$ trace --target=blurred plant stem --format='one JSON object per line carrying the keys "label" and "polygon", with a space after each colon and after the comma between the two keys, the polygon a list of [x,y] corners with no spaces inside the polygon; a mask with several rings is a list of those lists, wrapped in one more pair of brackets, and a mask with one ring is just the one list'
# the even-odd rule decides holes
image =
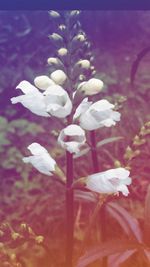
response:
{"label": "blurred plant stem", "polygon": [[101,208],[102,207],[105,200],[105,197],[101,196],[103,197],[100,197],[94,210],[92,216],[90,216],[90,218],[88,226],[85,232],[83,243],[81,249],[81,256],[84,253],[86,245],[87,245],[87,242],[91,232],[93,226],[96,220]]}
{"label": "blurred plant stem", "polygon": [[[90,132],[90,137],[91,149],[91,153],[93,165],[93,169],[94,173],[100,172],[99,171],[99,167],[97,151],[96,142],[96,134],[94,130]],[[99,208],[100,210],[100,225],[101,237],[101,241],[104,242],[106,238],[106,214],[105,205],[100,205],[102,206],[101,210],[100,208],[98,204],[97,205],[93,214],[94,218],[95,217],[95,213],[98,208],[98,210],[99,212]],[[107,257],[104,257],[102,261],[102,265],[103,267],[107,267]],[[97,218],[97,213],[96,216]]]}
{"label": "blurred plant stem", "polygon": [[98,158],[96,147],[96,135],[94,130],[92,131],[90,131],[90,135],[91,147],[91,152],[93,165],[93,169],[94,173],[97,173],[99,171]]}
{"label": "blurred plant stem", "polygon": [[66,187],[66,213],[67,218],[66,227],[67,234],[66,247],[66,267],[72,267],[73,246],[73,242],[74,224],[74,199],[72,186],[73,180],[73,155],[69,152],[67,150],[66,154],[67,168],[66,178],[67,176]]}

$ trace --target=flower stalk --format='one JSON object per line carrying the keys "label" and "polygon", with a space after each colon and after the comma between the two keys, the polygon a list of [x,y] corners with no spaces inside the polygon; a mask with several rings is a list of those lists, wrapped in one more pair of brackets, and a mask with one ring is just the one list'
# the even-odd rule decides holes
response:
{"label": "flower stalk", "polygon": [[74,198],[72,186],[73,182],[73,154],[67,151],[66,154],[66,179],[67,177],[66,184],[66,230],[67,234],[66,245],[66,267],[72,267],[73,248],[73,244],[74,228]]}
{"label": "flower stalk", "polygon": [[90,135],[91,147],[91,153],[93,165],[93,172],[95,173],[99,171],[98,157],[96,147],[96,135],[94,130],[92,131],[90,131]]}

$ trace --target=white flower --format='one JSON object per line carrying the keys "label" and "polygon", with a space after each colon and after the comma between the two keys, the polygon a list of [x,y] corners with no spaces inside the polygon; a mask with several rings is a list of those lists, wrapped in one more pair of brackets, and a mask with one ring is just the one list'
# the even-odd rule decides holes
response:
{"label": "white flower", "polygon": [[43,93],[45,97],[44,101],[45,101],[47,108],[47,112],[56,117],[60,118],[64,118],[70,114],[72,109],[72,103],[67,93],[63,88],[58,85],[55,85],[50,87]]}
{"label": "white flower", "polygon": [[53,81],[57,84],[59,85],[63,85],[67,78],[66,74],[61,70],[57,70],[53,72],[52,72],[50,76]]}
{"label": "white flower", "polygon": [[32,154],[32,156],[22,158],[25,163],[30,163],[40,172],[47,175],[51,176],[52,174],[52,172],[54,172],[56,167],[56,163],[54,159],[50,156],[48,152],[44,147],[37,143],[32,143],[32,144],[28,146],[28,148]]}
{"label": "white flower", "polygon": [[130,172],[127,170],[123,168],[115,168],[117,169],[112,169],[102,172],[96,173],[92,175],[89,175],[86,180],[86,188],[90,190],[98,193],[109,194],[115,194],[119,192],[123,192],[121,193],[126,196],[130,193],[129,192],[127,185],[130,185],[131,183],[131,179],[129,176]]}
{"label": "white flower", "polygon": [[72,124],[63,129],[60,133],[58,139],[58,141],[62,147],[71,153],[78,153],[80,151],[80,147],[86,142],[85,132],[80,126],[73,124]]}
{"label": "white flower", "polygon": [[19,85],[15,88],[17,89],[21,89],[21,91],[25,94],[15,97],[11,98],[12,105],[13,104],[20,103],[25,107],[27,108],[32,112],[37,115],[46,117],[50,117],[46,110],[46,105],[44,101],[44,97],[42,93],[34,86],[27,81],[23,81],[19,83]]}
{"label": "white flower", "polygon": [[36,87],[42,90],[45,90],[52,85],[56,84],[55,83],[54,81],[47,76],[45,75],[41,75],[43,76],[38,76],[34,79],[34,83]]}
{"label": "white flower", "polygon": [[103,83],[100,79],[92,78],[90,80],[80,83],[77,89],[78,90],[82,92],[86,95],[94,95],[100,92],[101,92],[101,91],[103,87]]}
{"label": "white flower", "polygon": [[100,128],[104,126],[107,127],[111,127],[111,126],[116,124],[117,123],[115,122],[120,120],[120,113],[112,110],[114,107],[114,105],[110,103],[106,100],[100,100],[96,102],[93,104],[90,102],[86,101],[86,106],[85,104],[85,100],[81,102],[81,103],[78,107],[75,113],[74,118],[75,119],[78,117],[80,124],[81,127],[86,130],[94,130]]}

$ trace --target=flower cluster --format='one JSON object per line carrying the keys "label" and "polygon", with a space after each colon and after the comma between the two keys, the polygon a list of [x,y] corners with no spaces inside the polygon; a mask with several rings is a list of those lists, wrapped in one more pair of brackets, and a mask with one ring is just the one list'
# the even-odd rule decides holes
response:
{"label": "flower cluster", "polygon": [[[114,110],[115,106],[105,99],[103,99],[93,102],[91,99],[93,95],[98,95],[103,88],[103,82],[98,78],[94,77],[95,73],[94,67],[92,64],[93,58],[89,50],[90,45],[85,34],[81,29],[80,24],[77,20],[80,13],[79,11],[70,11],[66,12],[66,19],[63,24],[62,21],[61,14],[54,11],[49,13],[52,18],[57,20],[58,31],[49,36],[50,39],[56,47],[56,57],[50,57],[47,61],[52,71],[47,75],[38,76],[34,80],[34,85],[27,81],[20,82],[16,89],[20,89],[23,94],[12,98],[11,99],[12,104],[20,103],[34,114],[49,118],[52,116],[61,119],[66,118],[68,122],[65,128],[60,131],[58,138],[58,143],[66,150],[70,153],[78,153],[83,145],[86,143],[86,135],[85,131],[91,131],[105,127],[110,127],[115,125],[120,119],[120,113]],[[125,189],[124,179],[120,182],[116,175],[109,179],[106,179],[113,170],[105,173],[95,174],[88,177],[87,184],[87,188],[96,192],[108,193],[112,192],[121,191],[125,194],[127,194],[127,188]],[[37,143],[33,143],[28,148],[33,155],[22,159],[26,163],[30,162],[33,166],[41,172],[47,175],[51,175],[55,170],[56,163],[47,152],[47,150]],[[66,30],[67,25],[68,22],[71,29],[69,37]],[[122,175],[124,177],[124,173],[117,169],[117,174]],[[86,55],[81,58],[81,52]]]}

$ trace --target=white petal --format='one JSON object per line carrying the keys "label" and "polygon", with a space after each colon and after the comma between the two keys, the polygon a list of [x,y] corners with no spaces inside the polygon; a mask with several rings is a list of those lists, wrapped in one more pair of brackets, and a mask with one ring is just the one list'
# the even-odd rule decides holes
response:
{"label": "white petal", "polygon": [[83,129],[82,130],[80,126],[72,124],[63,129],[60,133],[58,139],[58,143],[65,149],[71,153],[78,153],[81,146],[85,143],[86,139],[84,130]]}
{"label": "white petal", "polygon": [[104,193],[108,194],[113,193],[122,192],[123,195],[127,196],[129,192],[127,186],[125,186],[131,184],[131,178],[128,177],[129,173],[130,172],[123,168],[115,168],[117,169],[112,169],[94,174],[88,176],[86,183],[86,187],[91,190],[98,193]]}
{"label": "white petal", "polygon": [[49,87],[44,93],[45,97],[44,100],[47,107],[47,112],[48,112],[52,115],[59,118],[64,118],[70,114],[72,109],[72,103],[67,93],[63,88],[58,85],[56,85]]}
{"label": "white petal", "polygon": [[23,160],[26,163],[31,163],[38,171],[47,175],[52,175],[51,171],[52,172],[55,171],[56,164],[55,160],[51,157],[46,149],[39,144],[37,143],[32,143],[32,144],[28,146],[29,151],[30,150],[33,155],[34,156],[24,157]]}
{"label": "white petal", "polygon": [[88,98],[84,98],[83,100],[77,108],[73,117],[73,121],[74,120],[80,117],[80,115],[81,115],[87,111],[90,106],[91,106],[92,102],[90,102],[89,103]]}
{"label": "white petal", "polygon": [[74,124],[70,125],[64,129],[64,134],[68,136],[85,136],[85,133],[83,129],[79,126],[77,125]]}
{"label": "white petal", "polygon": [[114,105],[107,101],[108,100],[103,99],[101,100],[100,100],[96,102],[93,104],[92,105],[90,109],[92,109],[96,111],[101,111],[108,110],[114,108]]}
{"label": "white petal", "polygon": [[117,189],[118,192],[123,192],[121,193],[125,196],[128,196],[129,192],[129,191],[126,185],[122,184],[118,186]]}
{"label": "white petal", "polygon": [[11,98],[12,105],[20,102],[23,106],[27,108],[32,112],[37,115],[46,117],[50,117],[50,116],[46,111],[46,106],[44,102],[44,98],[42,94],[39,91],[38,94],[28,94],[15,97]]}
{"label": "white petal", "polygon": [[44,153],[48,153],[46,149],[38,143],[35,142],[31,144],[28,146],[28,148],[33,155],[39,155]]}
{"label": "white petal", "polygon": [[33,93],[34,94],[39,93],[38,89],[30,83],[27,81],[25,80],[21,82],[17,85],[16,89],[21,89],[21,91],[25,94],[32,94]]}

